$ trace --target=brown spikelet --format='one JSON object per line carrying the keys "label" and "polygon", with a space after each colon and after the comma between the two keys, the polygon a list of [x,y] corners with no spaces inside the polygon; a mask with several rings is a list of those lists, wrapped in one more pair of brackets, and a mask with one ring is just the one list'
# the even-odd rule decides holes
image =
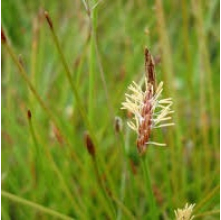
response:
{"label": "brown spikelet", "polygon": [[149,82],[153,87],[153,92],[155,95],[156,88],[156,84],[155,71],[155,67],[154,60],[152,56],[147,48],[145,48],[145,73],[148,80],[148,84]]}
{"label": "brown spikelet", "polygon": [[27,113],[28,119],[31,120],[32,115],[30,110],[28,110]]}
{"label": "brown spikelet", "polygon": [[145,153],[147,145],[146,144],[148,141],[150,137],[151,130],[152,108],[152,104],[150,100],[153,98],[153,91],[151,88],[153,87],[150,87],[150,88],[147,92],[144,100],[143,107],[141,111],[141,116],[143,119],[143,120],[140,124],[138,129],[137,146],[138,150],[141,155]]}
{"label": "brown spikelet", "polygon": [[89,154],[93,157],[95,157],[95,148],[90,136],[89,136],[88,132],[85,132],[84,137],[85,145]]}
{"label": "brown spikelet", "polygon": [[47,21],[51,29],[53,29],[53,24],[51,19],[47,11],[45,11],[44,14]]}
{"label": "brown spikelet", "polygon": [[6,41],[7,43],[6,38],[3,28],[1,26],[1,41],[2,43],[6,43]]}

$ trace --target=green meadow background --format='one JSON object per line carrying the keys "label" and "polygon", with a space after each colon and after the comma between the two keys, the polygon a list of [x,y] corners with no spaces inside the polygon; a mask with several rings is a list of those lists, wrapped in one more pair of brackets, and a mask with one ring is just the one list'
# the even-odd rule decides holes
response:
{"label": "green meadow background", "polygon": [[[173,97],[174,120],[175,126],[152,131],[151,140],[166,143],[167,147],[149,146],[146,152],[152,187],[157,206],[157,219],[175,219],[174,209],[183,208],[186,203],[196,204],[193,213],[197,219],[219,219],[219,97],[220,26],[219,1],[194,0],[170,1],[135,0],[93,1],[76,0],[70,1],[38,1],[2,1],[2,27],[7,39],[2,41],[2,59],[1,144],[1,174],[2,200],[1,219],[154,219],[150,214],[149,197],[147,193],[139,155],[136,148],[136,134],[128,128],[126,123],[130,116],[120,108],[129,84],[133,81],[140,82],[144,76],[144,47],[148,48],[155,59],[157,82],[164,81],[163,97]],[[85,145],[85,131],[88,131],[96,151],[95,158],[89,154]],[[116,131],[116,115],[122,119],[123,126],[120,132]],[[47,9],[53,25],[54,36],[44,14]]]}

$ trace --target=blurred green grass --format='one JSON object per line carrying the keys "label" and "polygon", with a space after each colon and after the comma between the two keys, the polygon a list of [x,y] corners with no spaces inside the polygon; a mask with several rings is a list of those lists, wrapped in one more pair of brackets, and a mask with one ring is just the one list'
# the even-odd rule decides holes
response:
{"label": "blurred green grass", "polygon": [[[83,134],[87,129],[78,109],[78,104],[72,91],[46,21],[43,15],[44,9],[49,12],[56,32],[83,106],[86,110],[90,124],[98,142],[96,148],[102,170],[111,191],[121,201],[120,190],[122,183],[122,175],[126,174],[125,197],[123,203],[137,219],[144,219],[148,211],[145,203],[143,179],[141,172],[135,144],[136,136],[127,129],[126,122],[127,115],[120,109],[127,87],[133,80],[137,82],[142,79],[144,71],[144,59],[143,50],[146,45],[159,62],[156,66],[157,80],[165,82],[165,96],[170,95],[174,101],[175,119],[176,126],[171,129],[154,132],[154,139],[167,143],[167,148],[149,147],[148,154],[152,181],[162,201],[158,207],[163,219],[172,219],[174,209],[184,206],[185,202],[200,204],[219,184],[219,98],[217,94],[219,90],[219,1],[131,1],[102,1],[94,8],[92,20],[95,35],[91,35],[90,22],[82,1],[46,1],[8,1],[2,2],[2,25],[11,44],[17,55],[21,54],[23,65],[35,89],[56,119],[60,132],[65,135],[60,139],[54,122],[46,113],[30,91],[26,82],[22,79],[16,66],[3,46],[2,51],[2,189],[16,195],[67,215],[84,219],[105,219],[110,215],[107,202],[102,195],[101,190],[97,185],[92,163],[84,145]],[[53,217],[2,197],[2,219],[50,219]],[[128,150],[126,157],[122,153],[123,144],[114,130],[114,119],[117,115],[121,116],[124,122],[125,145]],[[219,197],[217,192],[197,210],[196,215],[208,211],[217,210],[219,206]],[[37,143],[34,142],[27,116],[28,108],[32,114],[32,124]],[[135,165],[136,172],[131,172],[131,167],[124,168],[124,163],[128,160]],[[91,1],[90,6],[96,5],[96,1]],[[210,217],[217,220],[217,214]],[[105,83],[101,80],[104,73]],[[123,213],[123,219],[129,218]],[[66,145],[66,139],[70,144]],[[98,50],[96,54],[96,43]]]}

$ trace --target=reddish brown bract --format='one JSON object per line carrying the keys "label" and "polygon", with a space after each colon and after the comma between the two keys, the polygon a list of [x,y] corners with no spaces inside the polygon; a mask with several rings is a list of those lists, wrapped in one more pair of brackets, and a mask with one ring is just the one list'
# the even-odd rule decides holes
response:
{"label": "reddish brown bract", "polygon": [[[151,127],[152,109],[152,104],[151,99],[153,98],[153,94],[152,89],[149,89],[146,94],[144,101],[144,105],[141,112],[141,117],[142,115],[143,120],[140,124],[138,130],[137,147],[140,154],[142,154],[144,153],[146,149],[147,143],[149,139],[151,131]],[[151,86],[150,88],[152,88]]]}
{"label": "reddish brown bract", "polygon": [[88,133],[89,132],[85,132],[84,137],[85,145],[89,154],[93,157],[95,156],[95,148],[91,138]]}

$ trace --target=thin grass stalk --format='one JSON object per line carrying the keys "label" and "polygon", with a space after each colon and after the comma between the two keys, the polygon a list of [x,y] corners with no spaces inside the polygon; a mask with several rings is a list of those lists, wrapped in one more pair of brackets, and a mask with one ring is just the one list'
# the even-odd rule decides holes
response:
{"label": "thin grass stalk", "polygon": [[[76,191],[75,193],[77,198],[74,199],[72,194],[68,187],[64,178],[61,171],[60,171],[55,162],[53,158],[49,152],[48,153],[47,155],[50,161],[51,165],[52,166],[60,181],[62,185],[62,187],[66,195],[69,199],[73,206],[74,210],[80,219],[85,219],[87,213],[84,212],[85,207],[83,203],[79,201],[78,193]],[[73,187],[75,190],[75,191],[77,190]],[[75,201],[76,200],[78,201]]]}
{"label": "thin grass stalk", "polygon": [[79,57],[80,61],[79,60],[78,68],[76,70],[76,74],[75,72],[76,78],[76,86],[79,87],[80,83],[80,78],[83,65],[85,57],[86,57],[86,52],[88,48],[89,41],[88,39],[82,49],[82,52]]}
{"label": "thin grass stalk", "polygon": [[149,203],[150,207],[150,215],[149,215],[151,219],[157,219],[158,215],[157,206],[156,208],[156,203],[153,192],[151,182],[149,168],[147,161],[147,155],[145,155],[141,157],[141,160],[143,172],[145,183],[146,194],[147,206]]}
{"label": "thin grass stalk", "polygon": [[35,85],[36,75],[37,59],[37,55],[38,49],[37,51],[38,46],[39,34],[39,22],[36,17],[33,19],[33,23],[32,32],[33,32],[31,48],[32,48],[31,51],[31,64],[30,79],[33,84],[34,85]]}
{"label": "thin grass stalk", "polygon": [[33,141],[34,147],[34,151],[33,148],[30,148],[30,152],[32,160],[33,160],[33,164],[35,168],[35,175],[33,179],[34,179],[34,184],[32,185],[36,186],[36,185],[39,181],[40,173],[42,172],[41,167],[42,163],[41,159],[42,160],[41,150],[40,150],[39,146],[34,130],[31,118],[31,113],[32,112],[28,111],[28,120],[29,128],[31,136],[31,140]]}
{"label": "thin grass stalk", "polygon": [[[58,123],[56,118],[43,101],[40,97],[36,90],[35,89],[33,85],[29,79],[23,67],[19,61],[18,60],[14,53],[14,52],[11,47],[10,47],[8,43],[4,43],[4,45],[11,57],[14,62],[18,68],[19,69],[19,73],[25,81],[34,95],[37,100],[42,108],[46,113],[53,123],[59,128]],[[79,158],[73,150],[72,153],[72,154],[77,165],[82,169],[82,165],[79,159]],[[65,140],[67,144],[70,148],[71,149],[72,147],[68,141],[66,140]],[[63,139],[65,137],[63,134],[62,129],[60,129],[60,131],[62,135]]]}
{"label": "thin grass stalk", "polygon": [[[95,219],[98,219],[105,214],[105,217],[106,215],[108,219],[115,219],[113,215],[113,212],[108,203],[106,197],[103,193],[101,189],[100,191],[100,187],[96,190],[98,190],[97,197],[99,203],[103,205],[102,206],[96,207],[96,214],[94,213],[96,215]],[[94,207],[94,204],[91,206]],[[97,185],[97,180],[96,183]]]}
{"label": "thin grass stalk", "polygon": [[[3,44],[6,48],[8,52],[17,66],[18,66],[20,75],[22,76],[25,81],[29,86],[31,90],[37,99],[41,106],[52,120],[56,122],[53,115],[43,102],[38,94],[27,76],[27,75],[23,67],[14,54],[14,53],[11,47],[9,46],[7,42]],[[60,180],[67,195],[67,196],[73,204],[75,207],[74,201],[71,194],[69,190],[61,173],[57,167],[49,151],[47,151],[47,154],[48,156],[51,160],[53,166]],[[77,209],[76,207],[77,212],[79,211],[78,207]],[[49,148],[45,148],[46,150]],[[81,211],[80,214],[82,214]]]}
{"label": "thin grass stalk", "polygon": [[[193,58],[191,58],[190,49],[190,44],[191,44],[190,40],[189,27],[188,29],[189,23],[189,15],[187,12],[189,8],[187,1],[183,0],[182,1],[182,16],[183,20],[182,25],[183,41],[184,45],[184,54],[187,66],[186,83],[187,81],[187,90],[189,94],[190,104],[191,106],[195,106],[195,100],[193,80],[192,72],[193,72],[192,68],[193,62]],[[187,132],[188,132],[187,136],[191,137],[191,140],[195,146],[196,142],[197,144],[197,140],[195,127],[196,121],[193,119],[197,117],[194,111],[191,112],[192,117],[189,128]],[[187,174],[186,169],[184,169],[183,176],[183,188],[184,195],[187,191],[187,183],[188,185]],[[196,164],[193,164],[197,166],[198,162],[196,160]]]}
{"label": "thin grass stalk", "polygon": [[94,6],[90,8],[88,1],[86,1],[82,0],[83,3],[85,7],[87,13],[90,20],[91,28],[91,41],[93,42],[94,50],[95,48],[94,54],[97,59],[98,68],[99,68],[100,75],[105,93],[108,109],[112,119],[114,118],[114,112],[112,104],[111,106],[110,98],[108,90],[104,72],[102,64],[98,47],[98,44],[96,32],[97,14],[97,7],[100,2],[98,0],[96,4],[94,0]]}
{"label": "thin grass stalk", "polygon": [[68,66],[66,61],[57,36],[55,31],[51,20],[48,14],[48,12],[45,12],[45,16],[47,20],[51,34],[52,34],[52,38],[54,42],[56,47],[62,64],[65,70],[65,74],[69,82],[77,104],[76,105],[85,124],[95,145],[97,146],[97,140],[95,136],[91,125],[89,121],[85,110],[82,103],[77,89],[72,79],[71,73]]}
{"label": "thin grass stalk", "polygon": [[[67,64],[65,58],[58,40],[58,38],[55,32],[52,24],[48,14],[49,13],[45,12],[45,15],[49,25],[51,33],[52,33],[52,37],[54,41],[58,51],[60,57],[63,65],[65,69],[65,72],[72,89],[74,95],[77,103],[77,106],[83,120],[84,121],[89,132],[92,140],[94,142],[95,146],[98,146],[97,141],[90,123],[86,115],[86,113],[81,102],[80,97],[76,88],[72,80],[71,74]],[[103,157],[102,157],[100,158],[99,159],[99,167],[102,171],[102,167],[104,167]],[[111,181],[109,175],[107,177],[109,183]],[[96,161],[95,165],[97,163]],[[102,186],[101,189],[103,188]],[[99,180],[98,182],[100,182]],[[111,185],[113,185],[112,183]],[[97,156],[98,158],[98,155]],[[95,170],[96,172],[96,169]],[[116,216],[116,213],[115,214]]]}
{"label": "thin grass stalk", "polygon": [[212,157],[211,148],[209,145],[209,135],[208,137],[209,129],[206,123],[207,123],[204,119],[206,116],[206,106],[207,100],[206,102],[207,88],[208,88],[210,115],[212,123],[211,127],[212,133],[212,139],[213,151],[218,145],[218,126],[216,118],[216,114],[214,97],[214,90],[212,80],[212,72],[211,68],[210,59],[207,46],[207,39],[206,34],[203,23],[204,24],[202,8],[201,1],[196,1],[192,1],[192,6],[194,11],[196,23],[196,27],[199,46],[200,61],[203,68],[202,69],[200,74],[202,87],[201,96],[201,118],[202,122],[204,122],[202,128],[202,132],[204,143],[204,147],[206,155],[205,156],[205,173],[210,173],[209,170],[211,169]]}
{"label": "thin grass stalk", "polygon": [[111,196],[107,191],[107,190],[101,177],[100,178],[99,170],[96,158],[94,156],[92,159],[94,168],[95,170],[95,172],[98,184],[99,185],[102,192],[107,201],[112,212],[112,217],[116,218],[116,211],[114,205],[112,201]]}
{"label": "thin grass stalk", "polygon": [[169,214],[169,216],[173,216],[173,211],[171,207],[174,207],[172,199],[173,195],[172,190],[170,176],[168,175],[170,171],[169,170],[168,162],[168,158],[166,153],[165,150],[161,150],[160,153],[160,155],[162,163],[162,168],[165,182],[165,186],[166,190],[165,189],[166,194],[166,198],[168,206]]}
{"label": "thin grass stalk", "polygon": [[207,42],[208,41],[204,27],[203,15],[201,1],[197,0],[194,2],[192,1],[194,9],[194,13],[195,11],[197,26],[196,24],[197,29],[198,37],[202,55],[202,61],[205,66],[205,70],[207,73],[205,76],[205,80],[208,84],[209,100],[209,105],[211,114],[212,124],[213,144],[215,147],[218,146],[218,137],[217,139],[218,133],[218,127],[216,119],[216,111],[214,97],[214,90],[212,76],[212,71],[208,49]]}
{"label": "thin grass stalk", "polygon": [[[125,136],[124,140],[125,146],[124,148],[125,158],[127,158],[128,163],[128,180],[130,183],[130,185],[128,187],[128,193],[130,193],[130,201],[134,201],[131,205],[132,208],[130,209],[134,210],[135,214],[137,211],[137,205],[136,201],[140,200],[139,199],[138,195],[135,193],[139,187],[136,184],[136,179],[135,175],[132,170],[131,168],[130,161],[131,160],[128,155],[128,152],[130,152],[130,145],[131,147],[130,140],[131,132],[128,126],[126,126]],[[136,213],[135,216],[137,216]]]}
{"label": "thin grass stalk", "polygon": [[135,220],[136,218],[135,217],[131,212],[124,204],[123,202],[118,200],[116,197],[112,196],[113,201],[114,201],[123,212],[125,215],[126,217],[127,215],[127,219]]}
{"label": "thin grass stalk", "polygon": [[[52,155],[48,147],[44,147],[43,149],[38,148],[41,146],[43,146],[43,141],[38,141],[36,137],[36,134],[34,126],[33,127],[31,117],[29,114],[29,124],[32,137],[34,142],[36,146],[36,159],[36,163],[37,165],[41,165],[42,151],[44,150],[48,159],[49,159],[50,163],[49,163],[55,172],[59,179],[63,189],[67,197],[70,201],[71,202],[74,209],[79,217],[84,218],[85,218],[86,213],[82,211],[81,212],[81,208],[83,211],[85,207],[79,197],[78,198],[76,202],[68,186],[62,173],[56,164]],[[77,195],[77,191],[73,185],[73,189],[75,190],[75,195]],[[36,171],[41,172],[41,170],[38,170]],[[41,167],[37,166],[37,168],[39,168]]]}
{"label": "thin grass stalk", "polygon": [[[207,216],[211,217],[211,216],[215,215],[220,215],[220,210],[212,210],[214,211],[209,211],[194,215],[194,219],[198,219],[198,218],[202,219]],[[219,218],[218,216],[216,217]]]}
{"label": "thin grass stalk", "polygon": [[201,209],[204,205],[206,203],[214,196],[217,195],[219,188],[220,190],[220,185],[217,185],[212,191],[205,196],[204,195],[204,199],[201,200],[196,206],[194,210],[196,212]]}
{"label": "thin grass stalk", "polygon": [[[125,194],[126,182],[126,174],[125,163],[123,163],[121,177],[120,190],[119,201],[122,203],[124,203]],[[118,205],[117,210],[117,220],[121,220],[122,218],[122,211],[120,207]]]}
{"label": "thin grass stalk", "polygon": [[[31,83],[24,70],[21,64],[17,59],[12,50],[10,46],[6,43],[7,44],[4,44],[7,50],[11,56],[13,60],[18,67],[19,68],[19,72],[29,86],[31,90],[37,99],[41,106],[46,112],[51,119],[56,122],[56,120],[53,115],[43,102],[40,97]],[[51,155],[49,151],[48,152],[47,156],[48,155],[51,161],[51,165],[55,168],[54,169],[58,176],[68,197],[73,204],[74,207],[78,206],[73,199],[73,198],[70,191],[69,190],[61,173],[53,160]],[[83,214],[83,212],[79,212],[79,215]],[[79,211],[79,208],[76,208],[77,212]],[[75,155],[74,152],[73,155]],[[78,161],[77,159],[76,163]]]}
{"label": "thin grass stalk", "polygon": [[[7,58],[9,58],[9,54],[2,51],[3,55],[2,57],[5,57],[5,72],[8,74],[5,74],[5,79],[3,79],[8,86],[7,87],[6,99],[6,103],[7,109],[13,109],[13,107],[12,103],[15,103],[13,102],[11,97],[13,97],[12,92],[10,91],[12,91],[11,87],[13,87],[13,85],[11,81],[11,75],[12,69],[11,60]],[[6,120],[6,123],[8,123],[8,120]],[[3,77],[3,73],[2,71],[2,75]],[[10,126],[8,125],[7,125],[8,127]]]}
{"label": "thin grass stalk", "polygon": [[65,58],[60,44],[57,36],[55,32],[54,28],[52,24],[52,22],[48,14],[48,12],[45,12],[45,16],[47,20],[51,34],[53,40],[57,49],[61,62],[65,70],[65,73],[69,83],[70,83],[71,88],[76,100],[77,106],[83,120],[86,124],[88,128],[89,132],[91,127],[89,123],[88,119],[86,115],[86,113],[81,102],[81,100],[77,89],[73,82],[70,70],[69,69],[68,65]]}
{"label": "thin grass stalk", "polygon": [[[167,89],[169,88],[165,88],[165,94],[170,97],[171,97],[176,100],[179,100],[176,96],[174,89],[173,83],[174,73],[172,61],[172,56],[169,38],[167,30],[162,2],[162,0],[155,0],[156,8],[157,26],[159,38],[159,43],[162,50],[162,60],[163,70],[165,74],[163,75],[164,79],[165,85],[171,85],[170,90]],[[171,129],[168,133],[169,147],[170,145],[171,160],[172,166],[171,164],[172,170],[171,174],[172,184],[175,192],[174,194],[178,193],[180,188],[180,178],[177,178],[177,175],[181,173],[181,172],[177,170],[177,159],[178,155],[182,154],[181,151],[181,142],[180,144],[181,136],[181,129],[179,123],[179,113],[177,103],[176,101],[174,104],[174,111],[175,109],[174,117],[174,121],[176,125],[176,129],[175,136],[176,141],[174,141],[174,135]],[[175,148],[175,144],[176,142],[176,146]]]}
{"label": "thin grass stalk", "polygon": [[2,219],[7,220],[11,220],[10,216],[9,218],[9,213],[7,212],[7,208],[6,210],[3,206],[1,209],[1,215]]}
{"label": "thin grass stalk", "polygon": [[90,123],[93,124],[94,114],[94,109],[95,91],[95,87],[96,89],[95,82],[95,44],[95,37],[94,22],[93,20],[95,19],[95,11],[94,9],[91,13],[91,23],[90,21],[91,29],[90,45],[89,62],[89,78],[88,103],[88,118]]}
{"label": "thin grass stalk", "polygon": [[[37,62],[37,57],[39,45],[39,27],[40,23],[39,18],[39,14],[33,18],[32,25],[32,32],[31,51],[31,55],[30,64],[31,62],[30,71],[30,81],[32,82],[33,86],[36,85]],[[28,119],[30,134],[30,142],[33,142],[34,146],[34,152],[32,148],[30,148],[30,155],[32,155],[34,165],[36,169],[35,174],[36,175],[34,179],[35,183],[33,184],[36,185],[38,181],[39,182],[40,173],[43,165],[42,160],[41,149],[40,151],[36,136],[35,135],[33,126],[33,122],[31,118],[31,112],[32,111],[28,110]],[[32,109],[36,109],[36,106],[32,96],[32,92],[30,89],[28,94],[29,108]]]}
{"label": "thin grass stalk", "polygon": [[[58,38],[53,27],[52,22],[47,12],[45,12],[45,16],[49,25],[53,40],[55,44],[59,54],[60,58],[65,70],[66,75],[70,84],[74,95],[76,100],[78,109],[85,124],[88,130],[92,140],[96,147],[97,146],[98,146],[97,141],[90,123],[86,115],[86,113],[81,102],[81,100],[76,87],[75,86],[72,80],[71,74],[67,64],[65,58],[58,40]],[[104,163],[100,161],[104,161],[100,157],[99,166],[100,168],[104,166],[101,164],[105,164]],[[109,176],[108,177],[109,179]]]}
{"label": "thin grass stalk", "polygon": [[[195,14],[196,24],[195,22],[196,27],[199,45],[199,58],[200,66],[202,66],[202,68],[200,68],[199,76],[200,83],[199,81],[200,86],[199,95],[199,114],[201,124],[200,125],[201,136],[200,138],[202,141],[203,146],[204,150],[200,152],[201,163],[200,167],[198,164],[197,166],[199,170],[198,172],[199,174],[198,180],[201,182],[204,175],[210,173],[210,167],[208,158],[211,158],[210,151],[212,151],[208,148],[209,144],[209,139],[208,132],[209,134],[206,118],[207,117],[206,92],[205,87],[206,89],[206,73],[204,70],[204,59],[202,45],[202,35],[201,31],[198,27],[200,24],[199,19],[199,15],[198,10],[200,10],[199,7],[198,3],[196,1],[192,1],[192,7]],[[200,194],[201,193],[199,189],[198,190],[198,194]]]}
{"label": "thin grass stalk", "polygon": [[[126,185],[127,171],[129,167],[129,163],[125,147],[125,142],[123,134],[120,130],[117,134],[120,140],[120,144],[119,149],[120,147],[120,152],[122,163],[121,183],[120,190],[120,202],[123,203],[124,203],[125,193],[126,189]],[[122,219],[122,210],[118,205],[117,218],[118,220]]]}
{"label": "thin grass stalk", "polygon": [[108,109],[109,107],[109,112],[111,116],[111,119],[115,118],[114,117],[114,112],[112,104],[111,106],[110,96],[108,90],[105,76],[104,71],[101,60],[100,53],[98,47],[98,43],[96,37],[95,40],[95,46],[97,59],[98,67],[100,72],[101,78],[103,85],[103,86],[105,93],[106,98]]}
{"label": "thin grass stalk", "polygon": [[65,220],[74,220],[74,218],[72,218],[56,211],[48,208],[36,203],[32,202],[10,193],[6,191],[2,190],[1,193],[2,196],[12,201],[26,206],[37,210],[43,213],[53,216],[55,218],[57,218]]}

